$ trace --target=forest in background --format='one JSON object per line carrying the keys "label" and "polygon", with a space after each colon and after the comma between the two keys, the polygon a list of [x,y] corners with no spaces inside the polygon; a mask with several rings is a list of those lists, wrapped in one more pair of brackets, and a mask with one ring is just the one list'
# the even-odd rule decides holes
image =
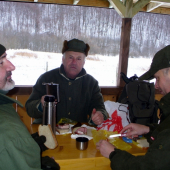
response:
{"label": "forest in background", "polygon": [[[91,46],[90,55],[97,54],[111,56],[115,56],[119,54],[121,30],[122,19],[121,18],[114,9],[87,7],[63,5],[51,4],[28,3],[16,2],[8,2],[0,1],[0,16],[1,20],[0,25],[0,43],[4,45],[9,49],[29,49],[35,51],[53,52],[60,53],[62,48],[63,41],[75,38],[82,39]],[[168,15],[152,14],[141,12],[132,18],[131,40],[129,57],[153,57],[156,51],[169,44],[170,36],[170,16]]]}

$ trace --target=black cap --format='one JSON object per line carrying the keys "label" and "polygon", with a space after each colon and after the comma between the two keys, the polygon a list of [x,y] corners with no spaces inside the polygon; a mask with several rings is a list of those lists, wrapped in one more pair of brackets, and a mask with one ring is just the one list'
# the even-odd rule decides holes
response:
{"label": "black cap", "polygon": [[88,52],[90,48],[90,47],[89,45],[84,43],[84,41],[76,39],[74,39],[67,41],[66,39],[63,43],[63,45],[62,54],[67,51],[71,51],[84,53],[87,57],[88,53]]}
{"label": "black cap", "polygon": [[158,71],[162,69],[170,67],[170,45],[169,45],[165,47],[156,53],[153,59],[149,70],[141,76],[138,78],[141,80],[150,80],[154,78],[154,74]]}

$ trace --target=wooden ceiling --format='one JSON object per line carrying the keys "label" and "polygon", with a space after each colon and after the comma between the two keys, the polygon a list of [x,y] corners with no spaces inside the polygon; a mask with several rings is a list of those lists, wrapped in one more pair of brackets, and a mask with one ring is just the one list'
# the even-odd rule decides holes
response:
{"label": "wooden ceiling", "polygon": [[[170,0],[13,0],[16,1],[30,2],[37,3],[49,3],[60,4],[71,5],[86,6],[99,7],[110,8],[114,8],[122,18],[133,18],[133,16],[137,14],[140,11],[155,13],[165,14],[169,14],[170,16]],[[14,1],[12,0],[5,0],[8,1]]]}

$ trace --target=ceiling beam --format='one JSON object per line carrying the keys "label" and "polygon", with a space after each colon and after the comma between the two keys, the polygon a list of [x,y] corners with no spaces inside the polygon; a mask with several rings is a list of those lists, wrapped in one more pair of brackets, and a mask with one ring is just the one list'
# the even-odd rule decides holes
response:
{"label": "ceiling beam", "polygon": [[125,14],[124,18],[132,18],[133,16],[133,0],[126,0],[124,3],[126,11],[125,10]]}
{"label": "ceiling beam", "polygon": [[[170,8],[162,7],[161,6],[153,8],[152,12],[151,10],[151,6],[150,9],[148,4],[146,3],[163,3],[166,5],[170,4],[170,0],[133,0],[133,7],[131,7],[131,0],[3,0],[11,2],[16,1],[14,2],[18,1],[22,2],[45,3],[62,4],[67,5],[73,5],[73,3],[77,3],[76,5],[84,6],[97,7],[102,7],[106,8],[110,7],[111,8],[115,8],[115,9],[119,15],[123,18],[130,18],[137,14],[140,10],[141,11],[147,12],[147,5],[148,5],[148,12],[149,10],[153,13],[168,14],[170,14]],[[78,1],[80,2],[75,2]],[[132,9],[132,13],[131,11]],[[142,5],[143,4],[145,5]]]}
{"label": "ceiling beam", "polygon": [[73,0],[73,5],[77,5],[77,3],[81,0]]}
{"label": "ceiling beam", "polygon": [[149,3],[147,6],[146,12],[149,12],[155,9],[164,4],[165,3],[159,3],[151,2],[153,3]]}
{"label": "ceiling beam", "polygon": [[160,7],[155,9],[151,12],[153,13],[162,14],[166,14],[170,15],[170,9],[168,8],[164,8]]}
{"label": "ceiling beam", "polygon": [[155,2],[164,3],[168,3],[169,5],[170,1],[168,0],[151,0],[151,2]]}
{"label": "ceiling beam", "polygon": [[151,1],[149,0],[140,0],[133,4],[133,0],[124,0],[122,4],[121,0],[108,0],[111,5],[112,5],[119,15],[123,18],[131,18],[139,12],[144,7]]}
{"label": "ceiling beam", "polygon": [[109,2],[114,8],[121,17],[124,18],[125,14],[125,7],[121,1],[119,0],[108,0]]}
{"label": "ceiling beam", "polygon": [[151,1],[149,0],[139,0],[141,1],[137,1],[134,5],[133,8],[133,12],[132,17],[135,15],[144,7]]}
{"label": "ceiling beam", "polygon": [[109,8],[114,8],[111,2],[108,0],[109,4]]}

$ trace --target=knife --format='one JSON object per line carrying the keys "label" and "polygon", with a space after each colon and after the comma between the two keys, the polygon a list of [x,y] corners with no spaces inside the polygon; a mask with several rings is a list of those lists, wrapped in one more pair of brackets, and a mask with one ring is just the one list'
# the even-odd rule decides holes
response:
{"label": "knife", "polygon": [[114,135],[110,135],[108,138],[121,137],[126,136],[126,134],[112,134]]}

